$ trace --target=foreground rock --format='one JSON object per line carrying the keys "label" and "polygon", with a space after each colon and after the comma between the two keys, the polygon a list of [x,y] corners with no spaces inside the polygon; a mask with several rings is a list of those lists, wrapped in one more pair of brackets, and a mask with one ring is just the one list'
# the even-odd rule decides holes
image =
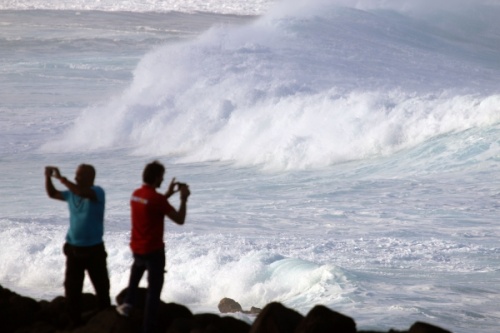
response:
{"label": "foreground rock", "polygon": [[[358,333],[386,333],[372,331],[357,331],[355,321],[351,318],[321,305],[316,306],[305,316],[277,302],[268,303],[262,310],[253,307],[248,311],[243,310],[237,302],[225,297],[219,304],[220,313],[246,313],[257,316],[252,325],[230,316],[220,316],[212,313],[192,314],[190,310],[183,305],[172,303],[161,303],[159,318],[159,326],[158,333]],[[7,333],[139,333],[142,325],[142,315],[145,302],[146,289],[139,289],[138,303],[129,317],[125,318],[117,314],[114,306],[99,312],[95,311],[97,302],[95,296],[90,294],[84,294],[82,307],[84,324],[79,327],[70,327],[68,318],[65,313],[65,297],[57,297],[51,301],[38,301],[17,294],[0,286],[0,332]],[[451,333],[446,330],[426,323],[416,322],[406,331],[389,330],[388,333]],[[123,301],[124,290],[116,298],[118,305]]]}

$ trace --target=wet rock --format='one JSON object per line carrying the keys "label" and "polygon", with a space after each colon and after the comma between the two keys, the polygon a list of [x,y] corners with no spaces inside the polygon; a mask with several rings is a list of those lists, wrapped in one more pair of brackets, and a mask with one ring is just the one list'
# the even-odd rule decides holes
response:
{"label": "wet rock", "polygon": [[87,321],[85,325],[79,327],[73,330],[72,329],[72,333],[138,333],[140,330],[140,326],[131,324],[133,322],[127,318],[119,315],[114,307],[111,307],[107,309],[98,312]]}
{"label": "wet rock", "polygon": [[7,333],[13,332],[25,326],[29,326],[33,324],[40,306],[36,301],[30,298],[19,295],[7,289],[0,287],[0,331]]}
{"label": "wet rock", "polygon": [[252,306],[250,310],[247,311],[243,310],[242,312],[246,314],[258,315],[262,310],[262,309],[255,307]]}
{"label": "wet rock", "polygon": [[319,305],[310,310],[310,311],[302,321],[294,333],[356,333],[356,325],[354,319],[334,311],[322,305]]}
{"label": "wet rock", "polygon": [[230,298],[224,298],[218,303],[218,308],[221,313],[229,313],[242,312],[242,308],[240,304],[232,299]]}
{"label": "wet rock", "polygon": [[165,303],[161,302],[159,312],[159,326],[161,332],[165,332],[172,324],[175,320],[180,319],[184,319],[191,320],[193,316],[192,312],[186,307],[182,305],[175,303]]}
{"label": "wet rock", "polygon": [[[145,304],[147,296],[147,289],[145,288],[138,288],[136,292],[136,299],[135,301],[134,308],[143,310],[145,308]],[[123,304],[128,288],[125,288],[117,295],[115,299],[117,304],[119,305]]]}
{"label": "wet rock", "polygon": [[429,324],[421,322],[415,322],[410,328],[409,333],[451,333],[450,331],[442,329],[442,328]]}
{"label": "wet rock", "polygon": [[259,308],[255,307],[252,306],[249,310],[243,310],[240,304],[234,300],[230,298],[222,298],[218,305],[218,308],[221,313],[233,313],[240,312],[246,314],[256,315],[263,311]]}
{"label": "wet rock", "polygon": [[253,324],[250,333],[294,333],[296,329],[304,317],[299,313],[286,307],[280,303],[276,302],[272,302],[265,306],[259,314]]}
{"label": "wet rock", "polygon": [[[219,310],[223,313],[240,313],[257,315],[252,325],[231,316],[219,316],[215,314],[192,314],[188,308],[179,304],[161,302],[159,312],[159,332],[172,333],[326,333],[356,333],[356,322],[351,318],[321,305],[317,305],[304,317],[299,313],[277,302],[270,303],[261,309],[253,307],[248,311],[243,310],[239,303],[229,298],[224,298],[219,304]],[[64,297],[60,296],[55,298],[51,301],[37,301],[28,297],[22,296],[0,286],[0,333],[140,333],[142,327],[143,313],[147,292],[146,288],[139,288],[137,296],[137,303],[129,317],[122,317],[116,311],[115,306],[102,311],[96,310],[97,298],[91,294],[84,294],[82,300],[82,312],[83,325],[78,327],[70,327],[66,312],[66,302]],[[416,322],[406,331],[389,330],[388,332],[361,331],[357,333],[452,333],[447,330],[433,325],[421,322]],[[126,289],[116,297],[118,304],[122,304]]]}

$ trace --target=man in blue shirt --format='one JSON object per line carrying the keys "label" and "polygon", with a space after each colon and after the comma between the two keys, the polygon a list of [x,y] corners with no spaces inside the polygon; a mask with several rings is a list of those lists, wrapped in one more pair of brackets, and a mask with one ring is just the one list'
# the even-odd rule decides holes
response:
{"label": "man in blue shirt", "polygon": [[[75,184],[62,175],[57,167],[49,166],[45,167],[45,185],[47,193],[50,198],[66,201],[70,212],[70,223],[63,250],[66,257],[66,268],[64,285],[68,311],[72,326],[77,326],[81,324],[81,305],[82,293],[85,271],[87,271],[96,292],[100,311],[110,306],[110,298],[109,294],[110,286],[106,262],[107,254],[103,242],[105,194],[102,188],[94,185],[95,170],[92,165],[82,164],[76,169]],[[68,189],[64,191],[57,190],[52,183],[52,177],[57,179]]]}

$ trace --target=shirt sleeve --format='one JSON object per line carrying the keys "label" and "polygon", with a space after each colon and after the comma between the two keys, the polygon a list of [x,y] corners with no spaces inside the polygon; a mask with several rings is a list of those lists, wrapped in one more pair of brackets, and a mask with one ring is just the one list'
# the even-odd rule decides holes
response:
{"label": "shirt sleeve", "polygon": [[67,190],[63,191],[61,191],[61,193],[65,201],[69,201],[68,200],[71,194],[71,192]]}

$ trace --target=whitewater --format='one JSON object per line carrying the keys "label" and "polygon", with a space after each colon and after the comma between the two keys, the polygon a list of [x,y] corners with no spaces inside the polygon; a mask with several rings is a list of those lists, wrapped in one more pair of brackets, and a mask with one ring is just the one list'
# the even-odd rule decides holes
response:
{"label": "whitewater", "polygon": [[[129,196],[140,185],[143,165],[157,158],[167,166],[166,184],[173,177],[191,186],[186,225],[166,224],[167,274],[161,300],[185,304],[194,312],[216,312],[221,298],[232,297],[246,309],[276,301],[305,314],[318,303],[354,318],[359,330],[405,330],[416,321],[428,322],[457,333],[497,333],[500,316],[500,255],[498,219],[500,208],[500,3],[493,1],[346,1],[194,0],[190,1],[6,0],[0,4],[0,264],[0,285],[38,299],[50,299],[63,294],[64,258],[62,248],[69,220],[66,204],[47,198],[44,187],[44,166],[57,164],[65,177],[72,178],[79,163],[91,163],[97,168],[96,183],[106,190],[105,238],[113,299],[127,284],[132,259],[129,247]],[[87,278],[84,291],[94,291]],[[253,316],[237,315],[250,323]]]}

